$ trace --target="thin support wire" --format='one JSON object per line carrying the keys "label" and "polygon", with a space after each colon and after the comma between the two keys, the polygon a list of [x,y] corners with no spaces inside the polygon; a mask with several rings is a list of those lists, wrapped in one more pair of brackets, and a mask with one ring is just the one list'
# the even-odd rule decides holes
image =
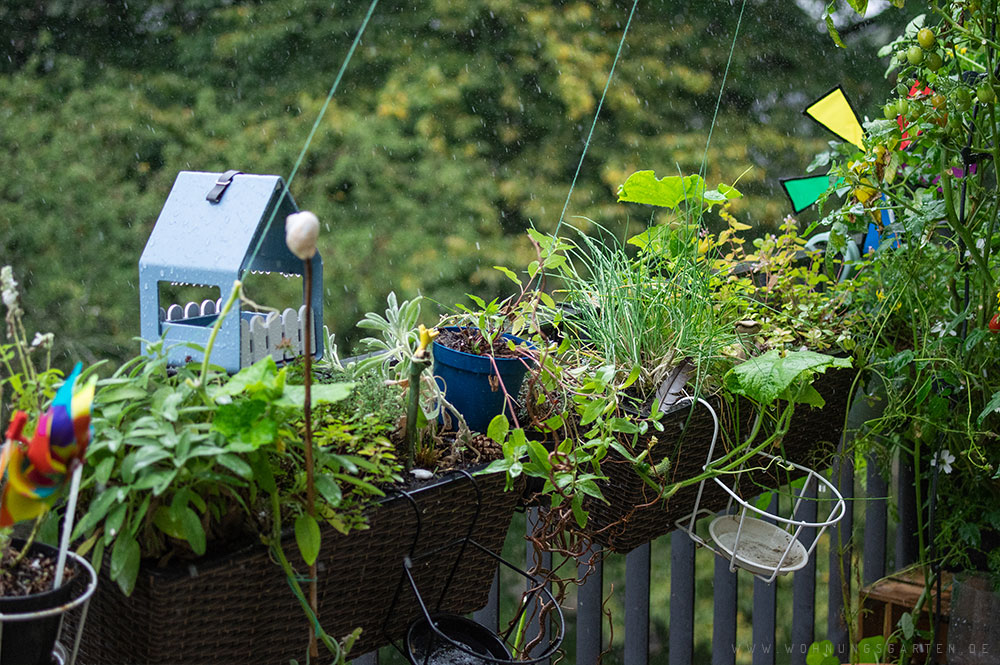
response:
{"label": "thin support wire", "polygon": [[742,21],[746,5],[746,0],[743,0],[737,25],[734,34],[724,73],[710,127],[701,165],[698,173],[704,178],[706,174],[708,155],[709,148],[721,103],[722,97],[725,87]]}
{"label": "thin support wire", "polygon": [[599,117],[617,64],[620,58],[628,31],[638,4],[638,0],[634,0],[632,8],[630,12],[613,62],[607,79],[605,87],[598,105],[582,152],[561,213],[553,235],[558,235],[574,190]]}
{"label": "thin support wire", "polygon": [[267,236],[282,201],[287,196],[293,181],[310,147],[311,143],[330,104],[337,90],[345,72],[352,58],[379,1],[373,0],[352,43],[308,135],[289,176],[260,236],[249,261],[244,264],[248,266],[253,264],[264,240]]}

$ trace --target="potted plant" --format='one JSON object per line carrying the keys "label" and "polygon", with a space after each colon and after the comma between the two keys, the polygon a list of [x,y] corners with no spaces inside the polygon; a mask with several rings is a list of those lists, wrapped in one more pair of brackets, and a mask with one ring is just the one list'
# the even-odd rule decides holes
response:
{"label": "potted plant", "polygon": [[[79,478],[79,467],[89,439],[90,404],[93,394],[93,382],[79,382],[80,364],[55,393],[54,389],[62,374],[50,366],[51,335],[37,334],[30,344],[23,323],[18,285],[9,266],[4,266],[0,271],[8,343],[0,344],[0,412],[13,407],[0,456],[0,608],[6,635],[0,651],[1,661],[39,665],[48,664],[58,649],[64,661],[74,662],[83,619],[77,622],[77,633],[67,632],[71,651],[67,653],[57,642],[65,613],[72,610],[84,612],[98,580],[92,568],[79,556],[68,551],[68,538],[57,549],[36,539],[43,522],[53,523],[50,509],[69,493],[65,530],[71,529]],[[12,527],[18,523],[33,523],[23,538],[12,537]]]}
{"label": "potted plant", "polygon": [[538,309],[544,303],[554,307],[554,302],[544,289],[546,273],[565,264],[562,246],[532,229],[529,234],[538,256],[528,270],[528,278],[522,281],[514,272],[502,267],[496,267],[517,286],[517,293],[501,301],[495,299],[488,303],[474,295],[468,294],[476,308],[457,304],[458,313],[443,318],[437,327],[441,334],[434,340],[433,353],[434,361],[433,374],[446,400],[461,416],[470,429],[485,433],[492,419],[502,414],[517,423],[519,407],[518,400],[525,374],[536,369],[540,357],[547,355],[543,349],[540,353],[533,341],[523,339],[519,335],[545,341],[539,328]]}
{"label": "potted plant", "polygon": [[[711,407],[724,413],[726,444],[722,462],[706,472],[711,475],[730,472],[750,453],[763,449],[803,463],[829,454],[830,446],[818,446],[808,409],[794,410],[795,402],[828,407],[820,417],[832,445],[842,424],[853,375],[811,388],[812,379],[831,368],[849,366],[849,360],[799,349],[807,344],[849,347],[842,290],[830,282],[821,259],[798,256],[804,243],[789,220],[780,239],[762,240],[755,254],[744,253],[738,232],[746,229],[722,208],[729,227],[717,237],[701,231],[702,214],[740,194],[729,186],[707,191],[700,176],[656,178],[649,171],[633,174],[621,189],[620,200],[655,204],[676,212],[673,218],[630,239],[627,247],[612,241],[548,239],[550,246],[560,242],[568,259],[557,267],[574,318],[562,321],[563,346],[528,385],[539,389],[527,403],[532,422],[551,438],[551,447],[531,445],[523,434],[500,422],[493,433],[507,441],[505,458],[491,468],[543,478],[559,523],[585,525],[592,539],[623,552],[672,529],[694,505],[713,428],[712,419],[696,398],[720,394]],[[782,484],[792,478],[771,468],[746,479],[763,487]],[[702,504],[722,508],[728,499],[722,491]],[[843,325],[833,326],[832,311]]]}

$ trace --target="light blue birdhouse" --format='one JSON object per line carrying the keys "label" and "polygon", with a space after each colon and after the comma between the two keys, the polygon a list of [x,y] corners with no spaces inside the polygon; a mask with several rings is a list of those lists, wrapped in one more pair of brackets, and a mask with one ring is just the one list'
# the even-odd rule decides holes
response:
{"label": "light blue birdhouse", "polygon": [[[199,360],[204,356],[189,344],[205,347],[224,301],[235,282],[248,271],[302,276],[304,265],[285,245],[285,218],[298,210],[279,176],[246,174],[235,171],[223,173],[179,172],[139,261],[141,336],[145,340],[165,339],[171,366]],[[280,361],[299,356],[304,349],[305,311],[305,284],[303,278],[303,306],[278,313],[244,312],[235,307],[223,322],[212,350],[211,362],[233,373],[268,354]],[[217,287],[222,299],[183,304],[160,303],[160,283]],[[322,261],[318,252],[312,259],[312,341],[316,358],[322,356]]]}

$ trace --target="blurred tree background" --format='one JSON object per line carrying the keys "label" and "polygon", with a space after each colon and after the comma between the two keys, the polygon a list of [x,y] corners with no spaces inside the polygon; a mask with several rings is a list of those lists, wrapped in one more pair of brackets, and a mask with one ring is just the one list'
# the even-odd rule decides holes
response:
{"label": "blurred tree background", "polygon": [[[178,170],[230,170],[288,175],[369,4],[355,0],[108,0],[5,0],[0,7],[0,153],[0,263],[10,263],[26,288],[27,320],[38,330],[56,332],[59,352],[91,362],[100,358],[123,359],[138,350],[137,260]],[[351,338],[354,322],[368,309],[381,309],[390,289],[407,298],[420,292],[448,306],[470,292],[496,296],[508,288],[493,266],[523,267],[532,256],[525,228],[555,229],[632,3],[608,0],[540,3],[533,0],[433,0],[417,3],[382,0],[291,189],[298,205],[316,212],[326,227],[320,244],[325,263],[326,323],[341,338]],[[818,17],[825,3],[802,0],[748,0],[707,158],[709,185],[737,180],[746,197],[734,209],[739,218],[767,230],[789,211],[777,177],[800,174],[828,138],[800,113],[807,103],[841,82],[861,113],[872,113],[888,86],[872,47],[899,30],[918,8],[880,13],[841,31],[848,49],[836,48]],[[649,167],[660,175],[699,170],[742,3],[642,0],[636,13],[567,213],[567,222],[589,229],[588,218],[620,234],[648,223],[614,201],[617,187],[632,170]],[[249,294],[261,303],[284,306],[263,289]]]}

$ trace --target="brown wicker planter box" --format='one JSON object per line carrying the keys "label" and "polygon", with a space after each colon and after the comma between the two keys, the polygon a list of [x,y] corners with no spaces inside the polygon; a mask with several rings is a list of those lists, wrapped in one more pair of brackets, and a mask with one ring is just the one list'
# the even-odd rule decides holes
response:
{"label": "brown wicker planter box", "polygon": [[[256,545],[200,563],[161,569],[142,567],[133,595],[126,597],[105,576],[91,604],[79,660],[83,665],[249,664],[274,665],[295,658],[304,663],[307,644],[307,618],[279,568],[263,545]],[[410,493],[420,510],[419,521],[411,501],[399,494],[388,497],[370,515],[370,528],[344,536],[326,528],[320,558],[319,616],[323,629],[338,638],[361,626],[364,632],[350,653],[354,658],[400,637],[420,613],[412,594],[402,583],[404,555],[431,550],[467,534],[477,506],[476,490],[465,476],[453,474]],[[472,548],[450,547],[435,557],[424,557],[413,569],[421,590],[442,592],[459,556],[461,560],[440,609],[463,614],[485,606],[497,561]],[[471,536],[492,551],[500,551],[520,493],[503,491],[505,479],[502,474],[475,477],[482,492],[481,510]],[[289,556],[297,551],[292,540],[285,547]]]}
{"label": "brown wicker planter box", "polygon": [[[699,487],[695,485],[680,490],[666,501],[656,501],[657,493],[634,472],[630,463],[612,450],[602,463],[602,471],[609,479],[598,484],[609,504],[589,499],[585,505],[589,513],[588,530],[596,542],[614,551],[623,553],[675,529],[676,521],[691,513]],[[821,467],[830,456],[840,438],[855,372],[843,369],[820,374],[813,385],[827,402],[823,410],[797,405],[789,431],[783,441],[784,453],[789,460],[806,466]],[[669,471],[671,480],[677,481],[697,476],[705,462],[713,431],[712,417],[700,404],[692,410],[686,405],[663,418],[665,431],[656,433],[659,442],[653,449],[650,462],[655,464],[668,456],[673,461]],[[767,472],[742,473],[739,490],[747,496],[757,494],[754,485],[775,487],[786,482]],[[715,483],[705,483],[699,508],[715,511],[724,509],[731,497]],[[736,416],[716,397],[711,402],[719,415],[722,431],[732,431]],[[749,402],[742,401],[739,409],[740,433],[749,433],[754,413]],[[720,454],[722,447],[721,434],[715,453]]]}

